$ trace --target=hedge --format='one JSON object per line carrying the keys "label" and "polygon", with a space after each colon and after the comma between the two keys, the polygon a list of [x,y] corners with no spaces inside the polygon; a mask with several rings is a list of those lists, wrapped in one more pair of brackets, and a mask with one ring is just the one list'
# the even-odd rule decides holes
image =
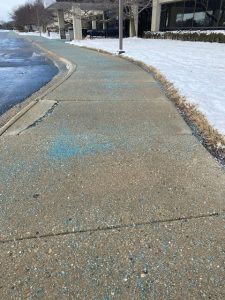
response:
{"label": "hedge", "polygon": [[190,32],[164,32],[151,32],[149,31],[144,33],[144,38],[149,39],[168,39],[175,40],[190,41],[209,42],[213,43],[214,42],[221,43],[225,43],[225,35],[221,33],[214,33]]}

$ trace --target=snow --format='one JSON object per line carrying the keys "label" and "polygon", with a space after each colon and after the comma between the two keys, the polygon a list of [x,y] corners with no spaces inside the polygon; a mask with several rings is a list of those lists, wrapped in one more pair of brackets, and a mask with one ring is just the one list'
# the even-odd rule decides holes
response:
{"label": "snow", "polygon": [[[211,125],[218,130],[221,134],[225,135],[225,44],[197,42],[190,42],[173,40],[130,38],[124,39],[124,48],[126,52],[122,55],[145,63],[156,68],[165,76],[168,81],[172,83],[182,96],[185,96],[188,102],[196,105],[197,109],[205,115]],[[87,39],[80,41],[72,41],[70,44],[104,50],[116,54],[118,53],[118,39]]]}
{"label": "snow", "polygon": [[[54,32],[50,32],[50,36],[47,35],[49,34],[41,32],[41,36],[45,38],[52,39],[60,39],[60,37],[59,33]],[[36,31],[37,32],[18,32],[16,33],[22,36],[40,36],[40,32]]]}
{"label": "snow", "polygon": [[225,35],[225,30],[198,30],[194,31],[196,30],[189,31],[185,30],[187,31],[183,30],[185,31],[181,30],[183,31],[172,31],[172,32],[181,34],[184,33],[197,33],[199,34],[203,33],[208,35],[213,33],[216,34],[221,34]]}
{"label": "snow", "polygon": [[176,33],[183,34],[196,34],[194,33],[202,34],[206,34],[208,35],[213,33],[216,34],[221,34],[225,35],[225,30],[179,30],[175,31],[169,31],[161,32],[163,31],[157,32],[149,32],[152,34],[157,34],[164,35],[166,33],[173,33],[178,34]]}

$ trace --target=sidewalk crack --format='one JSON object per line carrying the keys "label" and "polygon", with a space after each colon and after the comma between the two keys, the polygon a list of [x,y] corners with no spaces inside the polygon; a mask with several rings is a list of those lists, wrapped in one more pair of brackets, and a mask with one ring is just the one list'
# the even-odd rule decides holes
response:
{"label": "sidewalk crack", "polygon": [[223,214],[216,212],[212,213],[194,216],[182,217],[168,219],[156,220],[149,221],[137,223],[123,224],[114,225],[103,227],[99,227],[91,229],[75,230],[70,230],[63,232],[34,235],[23,237],[22,237],[11,239],[0,240],[0,244],[30,240],[36,240],[44,238],[48,238],[60,236],[64,236],[74,234],[92,233],[97,232],[115,230],[137,228],[144,226],[152,225],[156,224],[169,223],[182,221],[186,221],[194,219],[198,219],[212,217],[218,217]]}

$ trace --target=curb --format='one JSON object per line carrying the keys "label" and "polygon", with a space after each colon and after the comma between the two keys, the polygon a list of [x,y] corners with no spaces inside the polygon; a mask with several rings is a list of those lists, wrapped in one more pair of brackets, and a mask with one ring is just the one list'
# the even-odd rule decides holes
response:
{"label": "curb", "polygon": [[67,59],[63,57],[59,56],[55,53],[47,49],[35,42],[32,42],[34,45],[46,53],[49,57],[53,59],[53,60],[56,59],[60,60],[66,66],[68,70],[68,72],[63,78],[58,80],[55,84],[48,89],[39,96],[38,95],[37,100],[42,100],[46,95],[54,90],[69,78],[76,70],[76,65]]}
{"label": "curb", "polygon": [[37,104],[38,100],[35,100],[31,102],[26,106],[22,109],[14,116],[3,126],[0,129],[0,136],[10,127],[18,120],[29,110],[35,105]]}
{"label": "curb", "polygon": [[[28,111],[35,105],[40,101],[47,95],[58,87],[70,77],[76,70],[76,65],[67,59],[63,57],[59,56],[55,53],[45,48],[37,43],[32,41],[33,44],[44,52],[50,58],[54,61],[56,59],[60,61],[66,66],[68,71],[67,72],[63,78],[59,78],[58,80],[54,77],[53,77],[56,82],[53,86],[50,86],[47,90],[43,92],[39,95],[36,98],[23,108],[4,125],[0,128],[0,136],[10,127],[18,120]],[[52,79],[49,83],[51,83]]]}

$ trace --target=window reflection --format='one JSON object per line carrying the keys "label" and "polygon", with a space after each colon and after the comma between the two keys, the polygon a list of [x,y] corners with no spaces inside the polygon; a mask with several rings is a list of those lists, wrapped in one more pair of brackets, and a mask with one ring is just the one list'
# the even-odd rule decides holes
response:
{"label": "window reflection", "polygon": [[185,1],[184,4],[185,5],[183,21],[183,27],[186,28],[192,27],[194,14],[195,2],[196,1]]}
{"label": "window reflection", "polygon": [[207,23],[209,27],[217,27],[219,22],[220,11],[221,5],[221,0],[209,0],[208,3],[208,5],[206,13],[207,19]]}
{"label": "window reflection", "polygon": [[185,0],[181,1],[162,5],[161,20],[160,26],[161,30],[187,29],[198,28],[225,28],[225,0]]}
{"label": "window reflection", "polygon": [[207,5],[207,1],[197,0],[195,6],[194,19],[193,23],[193,27],[204,27],[205,25],[205,21]]}
{"label": "window reflection", "polygon": [[225,0],[223,0],[222,3],[220,13],[219,22],[218,26],[221,27],[225,27]]}

